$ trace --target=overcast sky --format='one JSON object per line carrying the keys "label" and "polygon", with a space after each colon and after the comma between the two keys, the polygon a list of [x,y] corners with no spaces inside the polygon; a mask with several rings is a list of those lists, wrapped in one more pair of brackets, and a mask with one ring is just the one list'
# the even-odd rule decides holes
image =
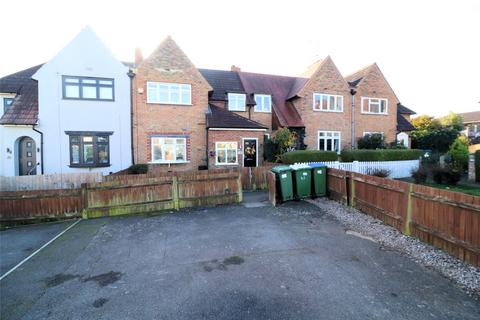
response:
{"label": "overcast sky", "polygon": [[245,71],[286,75],[298,75],[315,60],[330,55],[344,76],[376,61],[402,103],[421,114],[442,115],[450,111],[463,112],[480,110],[480,0],[393,1],[347,0],[315,1],[310,0],[270,1],[146,1],[138,0],[124,1],[84,0],[79,2],[46,0],[28,1],[5,1],[1,6],[0,28],[2,35],[0,50],[0,77],[49,60],[86,25],[90,26],[120,60],[133,61],[134,47],[140,47],[147,56],[166,35],[171,35],[198,68],[229,69],[232,64],[238,65]]}

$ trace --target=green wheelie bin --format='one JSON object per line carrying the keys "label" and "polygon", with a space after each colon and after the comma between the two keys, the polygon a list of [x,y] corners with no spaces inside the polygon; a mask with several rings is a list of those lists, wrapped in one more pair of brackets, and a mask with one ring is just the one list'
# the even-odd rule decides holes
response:
{"label": "green wheelie bin", "polygon": [[324,164],[320,163],[311,163],[309,165],[312,171],[312,183],[313,195],[317,197],[324,196],[326,195],[326,171],[327,167]]}
{"label": "green wheelie bin", "polygon": [[277,177],[277,187],[280,191],[281,201],[285,201],[292,200],[294,196],[293,194],[292,173],[292,169],[288,166],[275,166],[270,170],[275,173]]}
{"label": "green wheelie bin", "polygon": [[311,169],[309,165],[305,164],[295,164],[289,166],[293,171],[293,181],[295,197],[298,199],[303,199],[311,196]]}

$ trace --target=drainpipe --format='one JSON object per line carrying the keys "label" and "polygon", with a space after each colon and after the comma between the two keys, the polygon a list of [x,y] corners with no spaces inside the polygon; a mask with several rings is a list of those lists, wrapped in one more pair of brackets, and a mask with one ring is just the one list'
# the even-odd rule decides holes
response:
{"label": "drainpipe", "polygon": [[134,149],[134,137],[133,126],[134,122],[133,103],[133,79],[135,76],[135,74],[130,68],[127,74],[127,75],[130,79],[130,129],[131,149],[131,159],[132,165],[135,164]]}
{"label": "drainpipe", "polygon": [[351,88],[350,93],[352,97],[351,110],[351,148],[354,149],[355,147],[355,104],[355,94],[357,93],[353,88],[352,90]]}
{"label": "drainpipe", "polygon": [[35,128],[35,125],[32,125],[32,130],[40,134],[40,144],[41,152],[40,156],[41,160],[41,172],[42,176],[44,172],[44,168],[43,153],[44,155],[43,150],[44,145],[43,138],[43,132],[42,132]]}

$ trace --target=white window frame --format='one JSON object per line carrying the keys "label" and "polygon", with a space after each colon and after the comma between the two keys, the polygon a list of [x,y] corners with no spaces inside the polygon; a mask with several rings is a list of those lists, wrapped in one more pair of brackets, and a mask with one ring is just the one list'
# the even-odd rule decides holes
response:
{"label": "white window frame", "polygon": [[[147,81],[146,86],[147,104],[155,104],[178,105],[192,105],[192,88],[190,84],[182,83],[173,83],[161,82]],[[168,100],[161,101],[160,97],[160,86],[168,86]],[[172,87],[178,86],[179,102],[172,101]],[[188,101],[182,103],[182,96],[185,91],[189,93]],[[155,97],[153,94],[149,94],[151,90],[155,90]],[[150,88],[150,86],[154,86],[156,88]]]}
{"label": "white window frame", "polygon": [[[162,163],[166,164],[181,163],[188,163],[187,146],[187,137],[175,136],[152,136],[151,138],[150,136],[151,148],[151,163]],[[174,145],[175,155],[174,157],[176,158],[177,141],[175,140],[180,139],[184,140],[184,155],[185,159],[183,160],[164,160],[165,158],[165,148],[162,147],[162,156],[162,160],[155,160],[154,157],[154,145],[156,145],[156,143],[154,143],[154,139],[159,139],[160,141],[160,145],[162,146],[165,144],[164,141],[166,139],[172,139],[175,141]]]}
{"label": "white window frame", "polygon": [[[229,111],[246,111],[246,94],[238,93],[228,93],[227,98],[228,96],[228,100],[227,102]],[[243,106],[238,106],[239,98],[242,98],[244,103],[243,102]],[[233,105],[233,102],[235,102],[235,105]]]}
{"label": "white window frame", "polygon": [[[379,98],[365,97],[361,96],[361,113],[364,114],[386,115],[388,115],[388,99],[383,98]],[[385,112],[378,112],[372,112],[371,109],[372,101],[376,101],[374,100],[378,100],[374,103],[377,104],[378,102],[379,107],[379,111],[381,106],[381,101],[385,101]],[[369,104],[365,105],[368,107],[368,111],[364,111],[365,101]]]}
{"label": "white window frame", "polygon": [[[337,153],[340,154],[341,150],[341,131],[329,131],[319,130],[317,133],[317,150],[324,151],[336,151],[334,150],[328,150],[326,149],[327,145],[326,141],[325,141],[324,148],[323,150],[320,150],[320,134],[323,133],[325,134],[325,137],[323,137],[324,140],[328,140],[332,140],[331,145],[334,146],[334,140],[337,138],[333,136],[336,134],[338,134],[338,141],[339,141],[338,145],[338,149]],[[326,137],[327,133],[331,133],[333,135],[330,137]]]}
{"label": "white window frame", "polygon": [[[262,113],[271,113],[272,103],[271,95],[263,94],[255,94],[254,97],[254,99],[256,103],[254,110],[255,112]],[[262,102],[262,108],[260,109],[258,109],[259,105],[257,101],[257,96]],[[268,110],[265,110],[265,104],[266,98],[269,103]]]}
{"label": "white window frame", "polygon": [[[216,142],[215,143],[215,164],[218,165],[238,165],[238,142],[236,141],[218,141]],[[224,150],[226,151],[226,155],[225,159],[227,159],[228,154],[228,150],[232,150],[228,148],[219,148],[218,145],[222,143],[226,144],[233,143],[236,145],[235,152],[236,162],[234,163],[228,163],[218,162],[218,151],[220,150]]]}
{"label": "white window frame", "polygon": [[384,138],[384,132],[378,132],[372,131],[374,132],[363,132],[363,137],[365,137],[367,135],[379,134],[383,137],[381,138]]}
{"label": "white window frame", "polygon": [[[323,93],[313,93],[313,97],[312,106],[314,111],[321,112],[338,112],[340,113],[344,111],[344,98],[342,95],[338,95]],[[327,97],[327,110],[325,110],[321,108],[316,108],[316,99],[318,96],[321,102],[323,98],[323,97]],[[337,106],[339,100],[341,101],[340,105],[340,109],[332,109],[330,105],[330,98],[333,97],[335,106]]]}

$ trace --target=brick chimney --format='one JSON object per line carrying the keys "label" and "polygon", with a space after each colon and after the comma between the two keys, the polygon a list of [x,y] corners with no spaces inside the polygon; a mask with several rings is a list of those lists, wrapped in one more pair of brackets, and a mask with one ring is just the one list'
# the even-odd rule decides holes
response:
{"label": "brick chimney", "polygon": [[135,48],[135,66],[138,66],[143,60],[143,56],[141,51],[139,47]]}
{"label": "brick chimney", "polygon": [[238,72],[242,71],[241,70],[241,68],[234,65],[231,66],[231,71]]}

